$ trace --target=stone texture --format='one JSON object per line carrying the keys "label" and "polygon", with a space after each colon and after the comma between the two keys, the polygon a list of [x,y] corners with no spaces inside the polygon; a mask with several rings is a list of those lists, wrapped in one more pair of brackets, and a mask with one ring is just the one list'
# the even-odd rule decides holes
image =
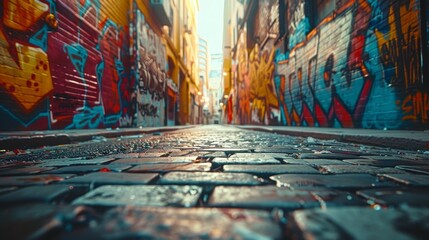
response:
{"label": "stone texture", "polygon": [[27,167],[21,167],[13,168],[1,169],[0,172],[0,176],[28,175],[41,173],[44,172],[54,169],[53,167],[45,167],[33,166],[29,166]]}
{"label": "stone texture", "polygon": [[340,160],[349,159],[355,159],[359,158],[358,156],[349,154],[331,153],[322,153],[318,154],[314,153],[303,153],[298,156],[302,159],[336,159]]}
{"label": "stone texture", "polygon": [[47,167],[60,167],[76,165],[88,165],[101,164],[110,162],[114,160],[114,158],[104,157],[102,158],[87,159],[85,158],[74,158],[54,159],[45,160],[38,166]]}
{"label": "stone texture", "polygon": [[160,179],[160,183],[165,184],[181,184],[212,185],[257,185],[261,183],[255,176],[249,174],[243,173],[232,173],[210,172],[170,172],[165,175]]}
{"label": "stone texture", "polygon": [[279,224],[272,220],[270,213],[264,211],[231,209],[193,208],[188,209],[174,208],[129,207],[111,210],[107,213],[99,226],[74,237],[76,239],[112,238],[121,239],[282,239],[282,232]]}
{"label": "stone texture", "polygon": [[421,165],[417,166],[413,165],[400,165],[395,167],[398,169],[403,170],[410,172],[413,172],[421,174],[429,174],[429,165]]}
{"label": "stone texture", "polygon": [[416,207],[429,207],[429,188],[412,188],[397,187],[393,188],[386,188],[368,189],[357,191],[356,194],[368,200],[369,203],[373,204],[377,204],[385,206],[407,206],[405,205]]}
{"label": "stone texture", "polygon": [[277,208],[296,209],[301,208],[334,206],[353,205],[363,205],[363,202],[358,200],[357,197],[339,191],[324,189],[310,191],[306,190],[293,190],[286,188],[271,186],[234,187],[219,186],[214,189],[208,203],[209,206],[224,207],[257,208]]}
{"label": "stone texture", "polygon": [[86,175],[75,177],[62,182],[68,184],[89,184],[94,186],[107,185],[129,185],[146,184],[158,176],[158,174],[152,173],[124,173],[102,172],[98,172],[92,173]]}
{"label": "stone texture", "polygon": [[390,159],[348,159],[343,161],[346,162],[357,165],[368,165],[380,167],[394,167],[400,165],[423,165],[422,161],[401,160],[393,160],[389,158]]}
{"label": "stone texture", "polygon": [[160,164],[181,163],[191,163],[195,161],[196,161],[197,157],[194,156],[190,157],[182,156],[184,157],[170,157],[150,158],[128,158],[115,160],[114,163],[129,164],[135,165],[142,164],[156,164],[156,163]]}
{"label": "stone texture", "polygon": [[163,173],[161,172],[182,171],[198,171],[205,172],[210,170],[211,168],[211,163],[172,163],[168,164],[143,164],[135,166],[127,171],[128,172],[136,173],[143,172],[156,172]]}
{"label": "stone texture", "polygon": [[309,166],[305,165],[280,164],[270,164],[268,165],[260,165],[256,166],[250,165],[227,165],[223,166],[224,172],[240,172],[245,173],[270,175],[279,174],[293,174],[297,173],[314,174],[320,174],[319,171]]}
{"label": "stone texture", "polygon": [[297,189],[299,188],[306,187],[322,186],[323,187],[344,189],[351,188],[367,188],[379,186],[393,186],[393,183],[381,181],[375,176],[367,174],[350,174],[330,175],[308,174],[283,174],[270,177],[270,179],[276,181],[278,186],[285,186]]}
{"label": "stone texture", "polygon": [[53,182],[64,181],[64,180],[74,176],[75,175],[69,174],[43,174],[41,175],[17,176],[3,177],[0,178],[0,187],[20,186],[24,186],[39,185],[48,184]]}
{"label": "stone texture", "polygon": [[129,165],[107,164],[109,165],[87,165],[73,166],[63,167],[53,170],[46,172],[47,173],[51,174],[72,173],[77,174],[81,174],[100,171],[103,172],[121,172],[133,166]]}
{"label": "stone texture", "polygon": [[122,186],[118,186],[109,185],[105,186],[102,186],[77,199],[72,203],[76,205],[113,206],[154,206],[163,207],[167,206],[184,207],[191,207],[196,205],[202,191],[202,188],[198,186],[191,186],[187,185],[181,186]]}
{"label": "stone texture", "polygon": [[406,174],[405,174],[380,174],[379,176],[392,180],[398,183],[407,185],[412,186],[423,186],[428,187],[429,185],[429,175]]}
{"label": "stone texture", "polygon": [[323,165],[319,167],[321,167],[321,171],[323,172],[335,174],[341,174],[362,173],[371,174],[373,175],[385,173],[403,173],[405,172],[398,169],[392,168],[383,168],[371,166],[363,165]]}
{"label": "stone texture", "polygon": [[233,158],[229,157],[231,158],[214,158],[212,162],[212,163],[217,165],[236,164],[279,164],[280,162],[281,161],[274,159],[276,158],[269,157],[261,158],[257,157],[239,158]]}
{"label": "stone texture", "polygon": [[0,230],[2,239],[47,239],[48,233],[53,230],[63,227],[68,223],[75,221],[76,216],[81,213],[86,209],[79,208],[75,208],[68,206],[57,206],[45,204],[28,204],[24,205],[10,206],[0,209]]}
{"label": "stone texture", "polygon": [[54,184],[43,186],[32,186],[23,188],[0,195],[0,204],[12,204],[21,203],[28,202],[26,203],[35,202],[43,202],[48,203],[57,200],[61,201],[62,200],[71,198],[73,196],[77,196],[81,194],[84,194],[87,188],[85,187],[72,185]]}
{"label": "stone texture", "polygon": [[300,239],[360,239],[384,239],[388,240],[395,239],[426,239],[429,228],[427,221],[429,217],[429,209],[412,208],[398,209],[381,209],[375,210],[370,208],[356,207],[345,207],[341,208],[302,210],[293,212],[288,222],[287,228],[294,232],[295,238]]}

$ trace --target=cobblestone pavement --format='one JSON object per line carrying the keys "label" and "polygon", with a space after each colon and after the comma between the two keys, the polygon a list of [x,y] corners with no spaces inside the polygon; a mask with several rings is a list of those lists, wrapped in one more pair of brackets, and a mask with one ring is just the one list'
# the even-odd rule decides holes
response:
{"label": "cobblestone pavement", "polygon": [[2,239],[363,239],[427,239],[429,232],[429,156],[415,151],[398,150],[307,138],[294,137],[246,130],[225,126],[202,126],[172,132],[123,137],[114,139],[96,138],[89,142],[27,150],[14,155],[0,154],[0,230]]}

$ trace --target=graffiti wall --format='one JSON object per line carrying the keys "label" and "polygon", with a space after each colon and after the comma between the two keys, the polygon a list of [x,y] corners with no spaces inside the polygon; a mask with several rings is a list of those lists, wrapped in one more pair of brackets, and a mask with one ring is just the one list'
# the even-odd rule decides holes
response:
{"label": "graffiti wall", "polygon": [[275,80],[281,112],[281,122],[285,125],[362,128],[386,128],[390,129],[427,127],[429,110],[428,89],[424,89],[422,74],[419,17],[419,5],[417,0],[397,1],[358,0],[349,2],[342,7],[337,16],[326,19],[291,50],[285,60],[277,63]]}
{"label": "graffiti wall", "polygon": [[0,130],[49,129],[114,127],[131,124],[123,120],[132,116],[130,83],[127,72],[129,72],[128,53],[128,19],[129,5],[127,1],[114,2],[103,0],[60,1],[48,0],[6,0],[1,3],[0,40],[0,64],[5,67],[0,67],[0,117],[2,121]]}
{"label": "graffiti wall", "polygon": [[311,29],[304,8],[308,1],[296,0],[288,3],[288,51],[283,53],[275,49],[262,50],[258,45],[246,46],[245,34],[241,35],[237,44],[236,67],[236,111],[237,123],[266,124],[277,124],[291,126],[304,126],[389,129],[416,129],[428,127],[429,102],[427,84],[423,78],[421,49],[420,6],[418,0],[391,1],[363,0],[341,1],[337,6],[336,12],[323,20]]}
{"label": "graffiti wall", "polygon": [[[426,33],[427,26],[420,26],[420,14],[421,10],[420,1],[416,0],[389,1],[373,0],[348,0],[336,1],[336,8],[334,13],[310,27],[310,17],[305,14],[306,4],[317,4],[313,1],[296,0],[288,1],[287,10],[288,33],[284,42],[287,52],[279,52],[285,48],[278,44],[272,49],[267,41],[264,48],[257,45],[247,46],[245,30],[239,37],[234,63],[235,96],[234,123],[248,124],[356,128],[399,129],[427,129],[429,125],[429,114],[428,79],[423,77],[421,35]],[[263,9],[258,12],[260,18],[262,12],[270,12]],[[257,32],[260,42],[262,34]]]}
{"label": "graffiti wall", "polygon": [[166,96],[165,92],[166,86],[166,74],[167,58],[165,47],[162,43],[160,37],[158,37],[145,19],[145,17],[141,11],[135,5],[135,14],[134,18],[135,24],[135,30],[133,51],[134,65],[136,70],[135,74],[135,78],[137,82],[137,92],[136,96],[137,108],[137,120],[136,125],[146,127],[161,126],[165,124],[165,108]]}

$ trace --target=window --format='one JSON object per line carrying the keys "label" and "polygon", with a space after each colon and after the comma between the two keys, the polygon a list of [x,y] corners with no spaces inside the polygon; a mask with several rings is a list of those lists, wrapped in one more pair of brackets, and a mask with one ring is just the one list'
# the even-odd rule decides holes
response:
{"label": "window", "polygon": [[319,0],[315,1],[311,1],[314,5],[314,2],[316,2],[316,7],[314,8],[312,8],[316,10],[314,17],[315,16],[314,22],[314,27],[318,25],[321,21],[327,17],[332,14],[335,9],[335,0]]}

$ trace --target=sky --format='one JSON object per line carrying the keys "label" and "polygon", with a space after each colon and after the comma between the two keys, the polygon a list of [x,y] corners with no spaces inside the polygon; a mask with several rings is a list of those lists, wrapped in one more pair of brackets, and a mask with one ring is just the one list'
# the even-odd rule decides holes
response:
{"label": "sky", "polygon": [[198,28],[197,29],[199,36],[203,38],[208,41],[208,45],[210,54],[222,53],[223,31],[223,22],[224,0],[199,0]]}

